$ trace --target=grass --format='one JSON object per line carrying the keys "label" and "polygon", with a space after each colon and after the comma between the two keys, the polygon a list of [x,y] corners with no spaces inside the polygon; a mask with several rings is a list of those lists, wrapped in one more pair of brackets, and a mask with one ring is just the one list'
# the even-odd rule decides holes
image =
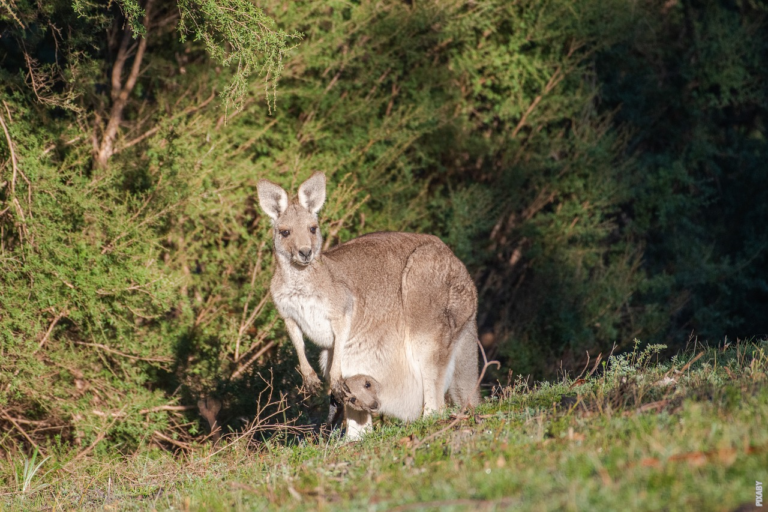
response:
{"label": "grass", "polygon": [[[581,375],[530,386],[523,378],[494,389],[493,396],[469,414],[447,413],[405,425],[383,419],[361,443],[346,443],[337,435],[299,439],[276,436],[260,443],[241,435],[176,455],[150,447],[134,454],[102,458],[84,458],[62,468],[64,461],[48,461],[31,475],[26,470],[7,482],[23,482],[23,488],[9,489],[0,503],[7,510],[49,509],[158,510],[559,510],[747,510],[755,503],[755,484],[768,476],[768,401],[766,341],[702,349],[664,363],[656,362],[658,346],[590,364]],[[0,470],[5,474],[23,469],[23,461],[9,461]]]}

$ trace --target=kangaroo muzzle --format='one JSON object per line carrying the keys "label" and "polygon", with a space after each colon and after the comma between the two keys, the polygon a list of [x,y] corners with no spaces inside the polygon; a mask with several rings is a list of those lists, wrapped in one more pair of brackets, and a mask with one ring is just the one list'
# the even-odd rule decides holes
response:
{"label": "kangaroo muzzle", "polygon": [[313,252],[311,247],[302,247],[297,250],[297,254],[296,258],[299,263],[305,264],[309,264],[312,260],[313,256]]}

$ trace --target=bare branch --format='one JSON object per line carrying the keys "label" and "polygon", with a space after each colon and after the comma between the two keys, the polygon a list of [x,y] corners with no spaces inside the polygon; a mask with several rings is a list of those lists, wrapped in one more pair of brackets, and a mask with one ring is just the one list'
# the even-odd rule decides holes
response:
{"label": "bare branch", "polygon": [[141,410],[138,412],[143,415],[155,412],[166,411],[182,411],[193,410],[197,408],[195,406],[173,405],[163,405]]}
{"label": "bare branch", "polygon": [[165,435],[158,431],[154,431],[153,434],[155,437],[165,442],[167,442],[182,449],[187,450],[191,449],[191,446],[188,444],[171,438]]}
{"label": "bare branch", "polygon": [[17,178],[18,170],[18,163],[14,147],[9,131],[1,113],[0,116],[0,125],[2,126],[6,139],[9,149],[11,157],[12,169],[11,192],[15,196],[15,186]]}
{"label": "bare branch", "polygon": [[232,374],[231,379],[235,379],[241,375],[249,366],[270,349],[275,345],[276,341],[272,340],[244,363]]}
{"label": "bare branch", "polygon": [[128,46],[131,34],[129,30],[125,30],[112,71],[111,78],[111,95],[113,100],[117,100],[122,90],[121,78],[124,65],[128,57]]}
{"label": "bare branch", "polygon": [[244,352],[236,359],[234,359],[235,364],[236,363],[243,359],[261,343],[269,333],[279,317],[278,316],[274,316],[268,325],[262,328],[262,332],[256,340],[249,349]]}
{"label": "bare branch", "polygon": [[[11,157],[12,170],[11,189],[12,202],[15,208],[17,214],[21,222],[20,230],[22,235],[29,239],[29,235],[26,226],[26,217],[16,195],[16,183],[18,175],[21,175],[27,184],[28,208],[31,211],[31,183],[18,166],[18,160],[15,151],[14,145],[5,121],[0,113],[0,123],[4,133]],[[3,101],[5,108],[10,120],[10,112],[6,103]]]}
{"label": "bare branch", "polygon": [[12,18],[20,25],[22,29],[26,29],[26,27],[23,23],[17,16],[9,4],[6,0],[0,0],[0,5],[2,5],[9,13]]}
{"label": "bare branch", "polygon": [[[236,361],[240,359],[239,352],[240,345],[243,334],[247,331],[260,313],[269,298],[269,294],[267,292],[246,320],[245,316],[247,313],[247,301],[243,313],[243,319],[240,326],[237,337],[234,357]],[[254,279],[256,272],[256,266],[254,269]]]}
{"label": "bare branch", "polygon": [[75,343],[80,345],[93,347],[101,349],[106,352],[121,356],[130,359],[148,362],[160,362],[169,363],[174,361],[170,358],[158,357],[153,358],[151,357],[145,357],[137,356],[125,353],[111,348],[103,344],[82,342],[79,341]]}
{"label": "bare branch", "polygon": [[124,66],[130,52],[128,46],[130,39],[130,30],[125,31],[112,72],[112,93],[113,103],[108,122],[101,139],[95,159],[96,166],[101,168],[105,167],[108,160],[114,152],[114,144],[119,126],[122,121],[122,115],[132,91],[138,79],[149,33],[151,8],[154,0],[147,0],[145,7],[145,15],[144,19],[145,33],[140,39],[130,72],[124,84],[120,84]]}
{"label": "bare branch", "polygon": [[[134,145],[139,143],[147,138],[152,136],[160,130],[162,126],[155,126],[143,134],[122,145],[113,151],[113,155]],[[215,98],[215,89],[209,97],[200,104],[193,107],[189,107],[185,109],[171,118],[171,121],[183,116],[193,113],[205,107]]]}
{"label": "bare branch", "polygon": [[89,453],[105,438],[107,433],[112,426],[114,426],[117,421],[121,416],[124,411],[124,407],[122,410],[117,413],[113,413],[111,423],[99,432],[95,440],[86,448],[79,453],[72,459],[65,464],[62,468],[65,468],[76,461],[84,457]]}
{"label": "bare branch", "polygon": [[34,446],[41,455],[45,455],[43,451],[39,447],[26,432],[13,418],[3,411],[2,413],[3,417],[11,423],[30,443],[33,447]]}
{"label": "bare branch", "polygon": [[[525,126],[528,116],[536,107],[545,95],[550,93],[563,79],[567,74],[575,68],[572,64],[563,74],[562,66],[558,66],[555,71],[546,84],[542,93],[537,96],[529,106],[512,132],[511,137],[515,138],[521,129]],[[570,47],[566,55],[566,59],[570,58],[582,45],[581,43],[573,43]]]}
{"label": "bare branch", "polygon": [[542,99],[544,95],[549,93],[562,79],[563,77],[560,66],[558,66],[546,85],[543,92],[537,96],[529,106],[512,132],[511,137],[515,138],[519,132],[525,125],[529,115],[536,107]]}
{"label": "bare branch", "polygon": [[57,323],[70,312],[66,309],[64,309],[58,313],[50,324],[45,334],[41,340],[39,344],[38,348],[35,352],[42,349]]}

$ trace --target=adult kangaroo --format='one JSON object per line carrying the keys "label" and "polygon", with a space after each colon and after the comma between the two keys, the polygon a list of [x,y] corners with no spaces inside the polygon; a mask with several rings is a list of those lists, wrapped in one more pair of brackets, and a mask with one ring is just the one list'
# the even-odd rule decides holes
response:
{"label": "adult kangaroo", "polygon": [[[317,214],[326,198],[326,180],[324,174],[316,172],[299,187],[297,198],[290,199],[283,187],[262,179],[257,185],[260,206],[272,221],[276,267],[271,284],[272,297],[298,355],[301,373],[308,389],[318,391],[321,382],[305,356],[304,336],[321,347],[320,366],[336,397],[343,397],[342,379],[356,375],[369,375],[378,382],[379,412],[410,420],[444,408],[446,394],[457,405],[475,405],[479,399],[475,387],[478,371],[476,312],[478,293],[464,265],[440,239],[430,235],[395,232],[382,232],[367,234],[321,252],[322,240]],[[369,412],[346,407],[347,437],[355,439],[372,424]]]}

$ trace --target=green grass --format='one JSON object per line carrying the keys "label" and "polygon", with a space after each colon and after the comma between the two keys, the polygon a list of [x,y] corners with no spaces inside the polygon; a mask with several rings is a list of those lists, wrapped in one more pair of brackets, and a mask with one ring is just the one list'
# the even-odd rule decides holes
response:
{"label": "green grass", "polygon": [[84,458],[62,468],[67,459],[48,461],[30,479],[24,480],[24,460],[8,460],[2,469],[12,487],[0,503],[9,510],[91,508],[109,510],[477,510],[729,510],[755,503],[755,480],[764,481],[768,473],[768,387],[766,381],[768,342],[699,350],[665,363],[656,363],[655,347],[613,358],[589,367],[581,376],[529,386],[523,379],[496,388],[493,396],[469,414],[456,416],[457,410],[409,424],[380,420],[374,431],[359,443],[347,443],[335,436],[288,441],[279,435],[261,443],[243,435],[174,455],[156,448],[108,459]]}

